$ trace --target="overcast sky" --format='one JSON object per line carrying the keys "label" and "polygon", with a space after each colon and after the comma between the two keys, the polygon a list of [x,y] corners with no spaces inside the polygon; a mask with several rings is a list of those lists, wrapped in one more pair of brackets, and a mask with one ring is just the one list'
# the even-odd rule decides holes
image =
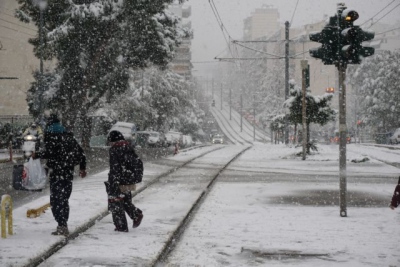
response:
{"label": "overcast sky", "polygon": [[[293,15],[292,27],[298,27],[302,25],[322,20],[324,14],[331,16],[336,12],[336,4],[342,1],[334,0],[213,0],[221,17],[225,27],[233,39],[238,39],[242,38],[243,30],[243,19],[250,16],[251,12],[265,4],[278,9],[280,14],[280,23],[283,25],[285,21],[290,21]],[[192,14],[190,18],[194,35],[192,42],[192,62],[207,61],[211,61],[227,47],[224,37],[210,6],[209,0],[190,0],[186,3],[192,7]],[[400,19],[400,6],[395,7],[400,4],[400,0],[349,0],[344,2],[348,8],[354,9],[359,12],[360,17],[355,24],[361,24],[372,17],[376,20],[382,17],[392,9],[396,7],[392,12],[385,16],[380,22],[393,24]],[[202,64],[194,63],[194,75],[199,75],[203,70],[215,64]],[[375,17],[374,16],[387,5],[390,5]]]}

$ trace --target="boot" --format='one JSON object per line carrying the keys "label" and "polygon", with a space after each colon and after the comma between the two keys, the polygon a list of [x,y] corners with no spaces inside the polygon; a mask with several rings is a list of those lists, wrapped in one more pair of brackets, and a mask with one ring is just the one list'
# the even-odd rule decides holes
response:
{"label": "boot", "polygon": [[144,217],[143,214],[141,210],[138,210],[137,213],[134,218],[133,223],[133,228],[137,228],[140,225],[143,218]]}
{"label": "boot", "polygon": [[55,235],[62,235],[67,236],[69,235],[69,231],[67,226],[57,226],[57,227],[56,231],[55,231],[50,234]]}

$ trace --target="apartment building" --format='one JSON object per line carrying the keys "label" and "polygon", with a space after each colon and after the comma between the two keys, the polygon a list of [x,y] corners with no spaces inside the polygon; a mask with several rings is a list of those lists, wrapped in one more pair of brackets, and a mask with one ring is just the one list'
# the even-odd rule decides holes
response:
{"label": "apartment building", "polygon": [[[187,79],[191,79],[191,71],[193,67],[191,61],[191,41],[194,35],[190,34],[189,36],[183,39],[180,45],[176,50],[176,55],[172,62],[169,65],[170,69],[175,72],[183,76]],[[169,10],[181,19],[180,26],[184,28],[190,32],[191,30],[191,21],[188,19],[191,15],[191,7],[186,5],[180,4],[174,4],[170,6]]]}
{"label": "apartment building", "polygon": [[272,7],[264,4],[261,8],[257,8],[251,15],[244,20],[244,40],[255,40],[261,37],[264,37],[272,34],[278,30],[280,26],[278,21],[279,19],[279,14],[278,10]]}
{"label": "apartment building", "polygon": [[37,36],[37,29],[34,24],[30,23],[29,24],[23,23],[14,17],[14,12],[18,5],[17,1],[13,0],[1,0],[0,3],[0,115],[24,115],[28,114],[28,108],[26,100],[26,93],[31,83],[34,79],[32,73],[39,68],[39,60],[33,56],[33,47],[28,43],[28,39]]}

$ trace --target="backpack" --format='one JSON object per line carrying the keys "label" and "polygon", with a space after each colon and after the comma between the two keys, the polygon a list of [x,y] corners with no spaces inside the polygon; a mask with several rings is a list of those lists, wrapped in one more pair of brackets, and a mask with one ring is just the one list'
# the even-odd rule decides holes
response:
{"label": "backpack", "polygon": [[127,185],[134,184],[142,182],[143,174],[143,164],[142,160],[138,157],[137,157],[135,153],[131,152],[133,153],[126,153],[124,156],[124,163],[122,164],[123,174],[121,180],[121,185]]}

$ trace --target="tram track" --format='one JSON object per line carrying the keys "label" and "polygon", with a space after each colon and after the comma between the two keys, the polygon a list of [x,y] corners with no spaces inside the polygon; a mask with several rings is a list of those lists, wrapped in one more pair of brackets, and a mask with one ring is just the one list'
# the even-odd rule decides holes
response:
{"label": "tram track", "polygon": [[[233,161],[252,146],[246,146],[237,153],[230,159],[228,163],[224,164],[213,177],[199,197],[195,202],[189,212],[185,217],[182,222],[163,248],[153,265],[164,260],[169,253],[169,248],[183,231],[186,225],[189,223],[190,219],[204,200],[208,194],[220,173]],[[48,260],[62,248],[68,247],[71,241],[76,239],[94,226],[99,221],[106,217],[109,213],[106,209],[104,211],[91,218],[85,225],[78,227],[67,237],[51,246],[46,252],[30,260],[29,264],[23,266],[37,266],[47,260]],[[209,154],[227,147],[224,146],[220,146],[213,149],[209,150],[202,153],[165,172],[150,180],[139,189],[132,194],[134,197],[157,185],[158,184],[163,183],[163,178],[167,177],[177,172],[197,160],[207,156]]]}

